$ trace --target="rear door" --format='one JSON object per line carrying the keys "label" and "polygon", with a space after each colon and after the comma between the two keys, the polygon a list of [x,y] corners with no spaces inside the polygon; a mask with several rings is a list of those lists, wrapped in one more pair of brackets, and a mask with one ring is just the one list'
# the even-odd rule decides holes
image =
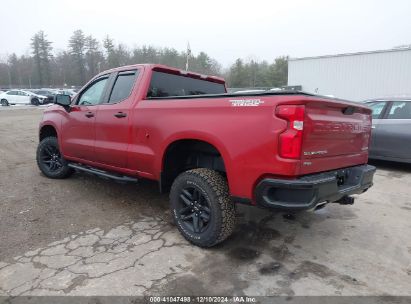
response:
{"label": "rear door", "polygon": [[389,104],[389,101],[376,101],[365,104],[370,107],[372,111],[372,128],[370,148],[370,157],[381,155],[381,151],[380,149],[381,145],[380,141],[381,141],[380,135],[381,129],[380,124]]}
{"label": "rear door", "polygon": [[19,91],[18,94],[19,103],[22,104],[30,104],[31,102],[30,97],[31,97],[27,92]]}
{"label": "rear door", "polygon": [[383,119],[380,120],[377,127],[378,131],[378,138],[376,143],[378,147],[378,152],[380,156],[397,159],[411,159],[411,100],[405,100],[401,101],[392,101]]}
{"label": "rear door", "polygon": [[97,114],[95,124],[96,135],[95,148],[96,160],[100,163],[119,168],[127,168],[128,147],[130,140],[130,129],[129,125],[130,117],[130,110],[133,106],[134,100],[133,88],[137,86],[136,81],[139,75],[139,69],[133,69],[133,70],[117,72],[112,74],[108,91],[104,102],[98,106]]}

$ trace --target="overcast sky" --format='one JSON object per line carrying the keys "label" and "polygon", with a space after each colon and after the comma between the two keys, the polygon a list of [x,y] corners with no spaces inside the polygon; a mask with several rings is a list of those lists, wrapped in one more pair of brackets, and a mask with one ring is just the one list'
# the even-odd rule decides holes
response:
{"label": "overcast sky", "polygon": [[66,48],[68,40],[74,30],[79,29],[101,40],[108,34],[118,43],[123,43],[131,47],[141,45],[167,46],[175,48],[180,51],[185,49],[189,40],[193,54],[204,51],[227,67],[238,57],[272,61],[276,56],[285,55],[300,57],[391,48],[398,45],[411,44],[411,0],[348,0],[338,1],[326,0],[240,1],[209,0],[205,1],[181,1],[177,0],[157,1],[118,0],[114,1],[90,0],[2,0],[1,4],[0,29],[0,55],[15,53],[20,54],[29,53],[30,38],[39,30],[44,30],[56,50]]}

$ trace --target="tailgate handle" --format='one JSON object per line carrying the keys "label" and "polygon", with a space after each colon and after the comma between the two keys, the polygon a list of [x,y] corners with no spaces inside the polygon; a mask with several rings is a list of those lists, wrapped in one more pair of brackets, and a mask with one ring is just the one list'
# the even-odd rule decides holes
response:
{"label": "tailgate handle", "polygon": [[342,113],[345,115],[352,115],[355,111],[355,107],[351,106],[347,107],[343,109],[342,108]]}

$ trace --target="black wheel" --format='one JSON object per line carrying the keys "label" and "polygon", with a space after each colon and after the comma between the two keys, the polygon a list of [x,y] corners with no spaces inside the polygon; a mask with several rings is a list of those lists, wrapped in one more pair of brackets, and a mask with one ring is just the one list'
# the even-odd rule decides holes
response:
{"label": "black wheel", "polygon": [[202,247],[211,247],[225,240],[232,233],[235,223],[235,208],[230,198],[226,179],[217,172],[210,169],[201,168],[187,171],[179,175],[173,183],[170,193],[170,199],[173,216],[178,229],[187,240],[196,245]]}
{"label": "black wheel", "polygon": [[9,106],[9,104],[7,100],[6,99],[2,99],[1,101],[1,105],[4,106]]}
{"label": "black wheel", "polygon": [[50,178],[60,179],[70,176],[73,172],[72,168],[68,167],[68,163],[62,156],[59,150],[57,137],[45,137],[39,144],[37,149],[37,153],[36,157],[38,166],[42,173],[46,176]]}
{"label": "black wheel", "polygon": [[38,99],[37,98],[33,98],[31,101],[31,104],[37,106],[40,104]]}

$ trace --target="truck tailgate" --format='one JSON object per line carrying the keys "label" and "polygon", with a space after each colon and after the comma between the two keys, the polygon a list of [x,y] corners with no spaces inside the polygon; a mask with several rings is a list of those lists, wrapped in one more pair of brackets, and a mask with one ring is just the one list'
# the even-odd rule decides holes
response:
{"label": "truck tailgate", "polygon": [[[342,101],[328,101],[324,100],[306,104],[306,110],[304,122],[304,130],[301,160],[302,158],[303,171],[310,171],[309,167],[316,170],[325,171],[341,167],[352,166],[365,162],[368,155],[368,150],[371,126],[371,111],[365,107]],[[317,167],[321,164],[321,168]]]}

